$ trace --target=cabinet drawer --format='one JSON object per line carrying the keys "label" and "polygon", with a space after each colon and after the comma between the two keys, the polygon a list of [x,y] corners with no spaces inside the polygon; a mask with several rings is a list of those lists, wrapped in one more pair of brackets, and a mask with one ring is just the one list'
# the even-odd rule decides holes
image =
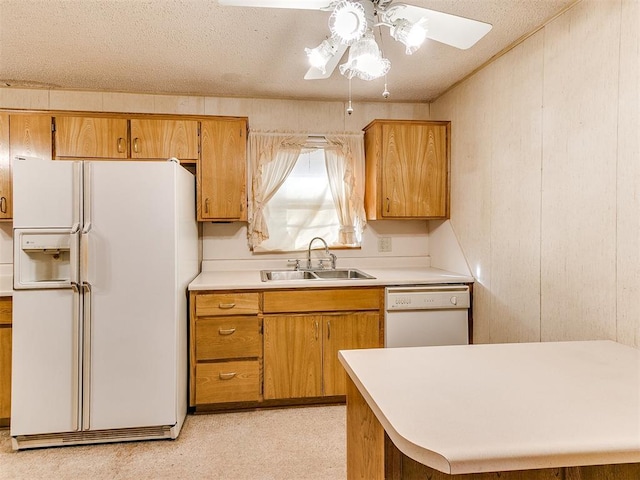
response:
{"label": "cabinet drawer", "polygon": [[297,312],[319,312],[361,310],[378,310],[381,306],[383,290],[379,288],[347,288],[343,289],[311,290],[288,290],[264,292],[264,313]]}
{"label": "cabinet drawer", "polygon": [[215,294],[207,294],[197,295],[195,308],[197,316],[218,316],[241,315],[256,315],[259,311],[259,293],[241,293],[219,294]]}
{"label": "cabinet drawer", "polygon": [[258,401],[260,397],[260,367],[258,359],[251,361],[242,361],[207,363],[200,363],[196,365],[196,389],[195,400],[197,404],[249,401]]}
{"label": "cabinet drawer", "polygon": [[12,325],[12,301],[11,297],[0,297],[0,325]]}
{"label": "cabinet drawer", "polygon": [[261,357],[262,351],[261,319],[254,316],[231,316],[225,317],[203,318],[197,319],[195,328],[196,360],[209,360],[254,357]]}

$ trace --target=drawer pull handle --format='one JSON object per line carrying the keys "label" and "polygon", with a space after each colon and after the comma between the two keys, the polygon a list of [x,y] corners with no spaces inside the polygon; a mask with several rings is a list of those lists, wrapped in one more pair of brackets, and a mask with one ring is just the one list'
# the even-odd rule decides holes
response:
{"label": "drawer pull handle", "polygon": [[234,308],[236,304],[234,303],[220,303],[219,306],[220,309],[230,309]]}
{"label": "drawer pull handle", "polygon": [[219,330],[219,334],[222,335],[230,335],[234,333],[235,333],[236,329],[234,328],[224,329],[220,328]]}
{"label": "drawer pull handle", "polygon": [[235,377],[236,376],[236,372],[232,372],[226,373],[220,372],[219,374],[219,378],[222,380],[229,380]]}

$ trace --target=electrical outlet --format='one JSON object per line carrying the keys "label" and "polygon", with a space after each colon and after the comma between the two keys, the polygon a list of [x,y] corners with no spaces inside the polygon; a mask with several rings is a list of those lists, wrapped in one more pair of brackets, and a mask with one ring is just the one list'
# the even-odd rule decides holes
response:
{"label": "electrical outlet", "polygon": [[391,252],[392,250],[392,241],[391,237],[380,237],[378,240],[378,252]]}

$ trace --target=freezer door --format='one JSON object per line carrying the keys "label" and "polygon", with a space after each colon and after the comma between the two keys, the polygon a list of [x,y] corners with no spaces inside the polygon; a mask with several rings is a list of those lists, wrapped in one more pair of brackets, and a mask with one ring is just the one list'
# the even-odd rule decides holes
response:
{"label": "freezer door", "polygon": [[15,291],[13,297],[12,381],[11,435],[45,434],[77,431],[79,427],[79,352],[78,329],[79,295],[71,289],[59,290],[25,290]]}
{"label": "freezer door", "polygon": [[91,373],[85,377],[84,429],[106,429],[166,425],[174,425],[177,419],[176,407],[177,343],[176,291],[175,168],[182,168],[170,162],[92,162],[85,165],[85,217],[81,258],[88,260],[81,270],[85,294],[85,328],[91,339],[85,345],[85,370]]}
{"label": "freezer door", "polygon": [[79,162],[45,160],[33,158],[16,157],[12,165],[14,210],[13,217],[13,228],[70,228],[79,222],[80,210],[79,200],[81,184],[80,178],[81,170]]}

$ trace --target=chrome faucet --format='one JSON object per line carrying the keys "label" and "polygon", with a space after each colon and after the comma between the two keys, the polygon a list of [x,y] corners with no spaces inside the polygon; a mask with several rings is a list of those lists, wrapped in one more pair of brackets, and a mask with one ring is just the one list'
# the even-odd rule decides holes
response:
{"label": "chrome faucet", "polygon": [[[315,240],[320,240],[324,244],[325,250],[326,255],[331,258],[331,268],[334,269],[336,268],[336,262],[337,256],[329,252],[328,246],[326,242],[323,238],[319,237],[314,237],[310,242],[308,247],[307,264],[307,269],[312,269],[311,256],[311,249],[312,245]],[[322,261],[320,264],[320,268],[324,268]]]}

